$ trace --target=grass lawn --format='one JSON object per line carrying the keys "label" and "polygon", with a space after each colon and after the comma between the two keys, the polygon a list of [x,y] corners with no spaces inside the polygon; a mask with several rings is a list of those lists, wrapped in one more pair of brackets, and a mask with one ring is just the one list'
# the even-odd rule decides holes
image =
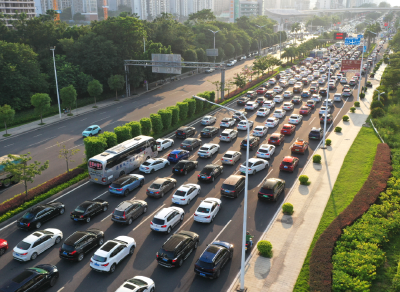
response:
{"label": "grass lawn", "polygon": [[380,141],[375,134],[372,128],[362,127],[359,133],[346,156],[343,164],[333,189],[310,247],[293,291],[300,292],[309,291],[309,263],[312,250],[318,238],[329,225],[351,202],[366,180],[372,167],[377,147],[377,145]]}

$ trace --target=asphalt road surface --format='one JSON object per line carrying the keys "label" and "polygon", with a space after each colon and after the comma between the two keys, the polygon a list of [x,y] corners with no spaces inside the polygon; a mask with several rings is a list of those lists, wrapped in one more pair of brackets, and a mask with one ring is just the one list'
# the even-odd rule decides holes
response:
{"label": "asphalt road surface", "polygon": [[[31,262],[21,263],[12,258],[12,248],[30,233],[17,228],[15,223],[0,229],[1,237],[8,240],[10,248],[0,260],[1,282],[19,273],[23,268],[45,263],[57,265],[61,276],[52,291],[114,291],[122,284],[124,280],[137,275],[147,276],[153,279],[159,292],[184,291],[226,291],[229,287],[240,269],[242,222],[244,197],[243,192],[236,200],[220,196],[220,188],[224,180],[232,174],[237,174],[241,164],[232,166],[224,166],[224,173],[212,183],[199,183],[202,188],[201,195],[197,197],[187,206],[182,207],[185,211],[184,220],[174,228],[173,232],[180,230],[189,230],[200,234],[200,243],[196,251],[188,257],[181,268],[169,269],[157,265],[156,253],[169,236],[151,231],[149,226],[154,214],[161,208],[173,205],[171,201],[173,191],[159,199],[149,198],[145,193],[146,188],[158,177],[172,177],[172,165],[153,174],[145,175],[145,185],[129,194],[127,198],[141,199],[148,202],[148,211],[129,226],[115,224],[110,219],[112,210],[125,198],[109,195],[108,187],[87,182],[58,199],[66,205],[66,213],[43,225],[42,228],[57,228],[63,231],[65,238],[77,230],[85,230],[91,227],[99,228],[105,232],[105,239],[112,239],[120,235],[127,235],[136,239],[137,247],[133,255],[118,265],[115,274],[103,274],[90,270],[89,261],[95,250],[87,254],[83,261],[79,263],[63,261],[59,257],[58,250],[61,244],[52,247]],[[98,123],[107,129],[107,125],[115,126],[148,114],[166,106],[170,99],[174,99],[173,103],[199,91],[211,89],[210,84],[205,80],[213,78],[218,79],[218,72],[211,76],[199,75],[179,83],[174,83],[162,90],[172,90],[163,94],[151,93],[135,100],[106,109],[103,114],[93,113],[70,122],[69,126],[62,129],[64,134],[59,135],[61,123],[46,131],[46,137],[58,136],[41,144],[39,136],[28,143],[35,144],[29,148],[38,160],[51,159],[56,160],[57,147],[52,146],[56,141],[72,139],[66,143],[71,147],[81,144],[82,140],[78,134],[81,129],[99,119]],[[279,177],[286,181],[285,197],[287,196],[296,179],[311,157],[320,141],[310,141],[309,150],[303,155],[299,155],[300,163],[293,173],[279,172],[279,165],[284,156],[291,155],[289,148],[297,137],[308,140],[308,134],[312,127],[320,127],[319,112],[321,101],[309,116],[305,116],[301,124],[297,125],[295,133],[285,138],[285,142],[277,148],[268,168],[250,177],[249,183],[247,228],[255,237],[253,241],[257,242],[284,200],[284,196],[280,196],[277,203],[258,201],[257,194],[263,181],[267,178]],[[195,276],[194,264],[209,243],[217,239],[233,243],[235,248],[233,259],[224,268],[219,279],[211,280]],[[218,154],[209,159],[201,159],[197,157],[197,152],[193,150],[191,158],[199,160],[199,168],[185,176],[174,176],[177,180],[177,188],[185,183],[197,183],[197,176],[204,166],[212,162],[219,163],[224,153],[229,150],[240,150],[240,141],[246,137],[246,131],[239,131],[239,138],[229,143],[220,142],[218,137],[202,139],[203,143],[211,142],[220,144],[221,148]],[[69,214],[81,201],[100,198],[110,202],[109,210],[92,219],[90,223],[78,223],[71,220]],[[222,199],[222,208],[212,224],[205,224],[194,222],[193,215],[201,200],[207,197],[216,197]],[[356,96],[334,103],[334,122],[330,128],[331,131],[353,104]],[[270,135],[281,130],[283,124],[287,123],[290,115],[298,112],[301,105],[295,105],[294,109],[281,119],[278,126],[268,130],[268,134],[260,140],[265,144]],[[262,125],[267,118],[256,117],[255,110],[248,115],[255,125]],[[12,149],[16,152],[26,152],[24,140],[25,135],[15,139],[21,147]],[[230,112],[223,109],[216,112],[217,126],[223,117],[231,116]],[[193,125],[196,129],[196,137],[203,127],[198,122]],[[336,92],[342,92],[342,86],[338,85],[337,89],[330,92],[330,98]],[[229,70],[229,75],[240,70],[239,65]],[[159,157],[165,157],[171,149],[159,153]],[[44,176],[54,176],[53,170],[48,170]],[[242,108],[233,102],[229,106],[235,109]],[[249,155],[254,158],[257,150],[252,150]],[[175,139],[175,147],[179,145],[182,140]],[[150,96],[154,102],[146,106]],[[245,161],[245,149],[242,158],[241,163]],[[105,114],[111,116],[103,119]],[[278,103],[277,109],[283,105]]]}

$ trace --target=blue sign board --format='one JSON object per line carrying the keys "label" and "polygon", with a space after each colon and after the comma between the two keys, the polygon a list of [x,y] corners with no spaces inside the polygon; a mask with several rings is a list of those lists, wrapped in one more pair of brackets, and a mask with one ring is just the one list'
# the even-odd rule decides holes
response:
{"label": "blue sign board", "polygon": [[345,45],[360,45],[360,41],[361,42],[360,38],[346,38],[345,41]]}
{"label": "blue sign board", "polygon": [[56,13],[61,14],[63,12],[60,10],[55,10]]}
{"label": "blue sign board", "polygon": [[362,36],[364,35],[360,34],[356,37],[359,38],[360,38],[360,39],[364,37]]}

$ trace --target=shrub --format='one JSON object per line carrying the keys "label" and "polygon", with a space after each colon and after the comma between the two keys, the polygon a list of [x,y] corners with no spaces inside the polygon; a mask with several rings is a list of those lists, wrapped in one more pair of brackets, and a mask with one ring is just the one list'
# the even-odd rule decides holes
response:
{"label": "shrub", "polygon": [[177,105],[179,109],[179,117],[180,121],[184,121],[188,116],[188,103],[184,102],[179,102],[175,105]]}
{"label": "shrub", "polygon": [[190,99],[186,99],[182,102],[184,102],[188,103],[188,117],[190,117],[194,116],[194,115],[196,111],[196,100],[193,98],[188,98]]}
{"label": "shrub", "polygon": [[[375,203],[380,193],[386,189],[386,182],[391,175],[391,168],[390,149],[387,144],[382,143],[378,145],[374,162],[370,173],[363,186],[346,209],[335,218],[332,222],[325,230],[318,239],[312,252],[310,260],[310,291],[332,291],[332,258],[333,250],[339,237],[342,235],[342,229],[353,224],[353,222],[368,210],[369,206]],[[359,258],[358,262],[363,260],[365,258]],[[350,289],[352,292],[357,290]],[[361,270],[365,270],[364,266]],[[357,259],[353,257],[351,259]]]}
{"label": "shrub", "polygon": [[392,283],[392,287],[394,290],[395,291],[400,291],[400,261],[398,264],[397,271],[393,279]]}
{"label": "shrub", "polygon": [[141,123],[137,121],[133,121],[126,124],[127,127],[128,125],[131,129],[131,133],[132,137],[136,137],[142,134],[141,129]]}
{"label": "shrub", "polygon": [[175,106],[171,106],[171,107],[166,108],[172,111],[172,116],[171,125],[174,126],[178,124],[179,122],[179,107]]}
{"label": "shrub", "polygon": [[257,248],[261,256],[271,258],[273,254],[272,249],[272,244],[268,241],[264,240],[260,240],[257,244]]}
{"label": "shrub", "polygon": [[383,108],[384,106],[382,102],[377,100],[373,100],[371,103],[370,108],[371,110],[375,108]]}
{"label": "shrub", "polygon": [[360,107],[360,102],[354,102],[354,106],[356,107]]}
{"label": "shrub", "polygon": [[167,130],[171,127],[172,119],[172,111],[168,109],[162,109],[158,111],[158,113],[161,117],[163,126],[163,130]]}
{"label": "shrub", "polygon": [[300,184],[303,185],[308,185],[310,184],[309,179],[310,178],[306,175],[300,175],[299,178]]}
{"label": "shrub", "polygon": [[326,146],[331,146],[332,141],[330,140],[332,139],[326,139],[325,142]]}
{"label": "shrub", "polygon": [[132,138],[131,132],[131,128],[129,126],[125,125],[123,126],[121,126],[114,128],[114,131],[117,137],[117,140],[118,144],[119,144],[123,142]]}
{"label": "shrub", "polygon": [[203,111],[204,103],[204,102],[198,99],[195,99],[196,103],[195,110],[196,108],[196,113],[199,113]]}
{"label": "shrub", "polygon": [[345,122],[349,121],[349,116],[348,115],[344,115],[342,118],[343,121]]}
{"label": "shrub", "polygon": [[351,113],[354,113],[356,109],[355,107],[351,107],[350,110]]}
{"label": "shrub", "polygon": [[84,139],[85,150],[86,160],[87,161],[92,157],[93,157],[103,152],[107,149],[108,145],[107,146],[106,138],[102,137],[88,137]]}
{"label": "shrub", "polygon": [[103,133],[99,135],[99,136],[104,138],[106,142],[107,146],[106,149],[110,148],[117,145],[117,137],[115,133],[106,131],[106,132]]}
{"label": "shrub", "polygon": [[[215,102],[215,96],[216,96],[214,91],[210,91],[212,92],[209,92],[209,101],[216,103]],[[210,105],[212,106],[211,103]]]}
{"label": "shrub", "polygon": [[342,130],[342,128],[340,127],[335,127],[334,132],[340,133]]}
{"label": "shrub", "polygon": [[360,96],[361,99],[364,99],[365,97],[365,93],[361,92],[359,96]]}
{"label": "shrub", "polygon": [[322,158],[321,155],[317,154],[316,154],[314,155],[313,156],[313,163],[321,163]]}
{"label": "shrub", "polygon": [[[198,94],[199,97],[202,97],[210,101],[210,93],[211,92],[208,91]],[[202,101],[203,105],[203,108],[206,109],[210,108],[211,106],[211,104],[205,101]]]}
{"label": "shrub", "polygon": [[372,109],[371,114],[373,118],[377,118],[382,117],[385,115],[385,111],[381,108],[380,107]]}
{"label": "shrub", "polygon": [[[285,214],[292,215],[294,213],[293,206],[291,203],[284,203],[282,207],[282,212]],[[308,181],[308,176],[307,179]]]}
{"label": "shrub", "polygon": [[156,134],[161,133],[163,129],[163,126],[161,116],[158,114],[150,114],[150,117],[152,125],[153,132]]}
{"label": "shrub", "polygon": [[152,128],[152,120],[149,118],[143,118],[140,120],[141,130],[142,134],[145,135],[150,135]]}

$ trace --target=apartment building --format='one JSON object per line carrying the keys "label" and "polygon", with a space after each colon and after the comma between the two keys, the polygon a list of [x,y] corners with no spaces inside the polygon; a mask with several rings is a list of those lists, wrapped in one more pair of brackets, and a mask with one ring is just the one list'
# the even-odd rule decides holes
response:
{"label": "apartment building", "polygon": [[32,18],[36,16],[35,0],[0,0],[0,11],[4,16],[5,24],[7,27],[11,27],[12,25],[10,21],[12,18],[10,17],[16,13],[16,12],[21,13],[26,13],[28,17],[28,18]]}

